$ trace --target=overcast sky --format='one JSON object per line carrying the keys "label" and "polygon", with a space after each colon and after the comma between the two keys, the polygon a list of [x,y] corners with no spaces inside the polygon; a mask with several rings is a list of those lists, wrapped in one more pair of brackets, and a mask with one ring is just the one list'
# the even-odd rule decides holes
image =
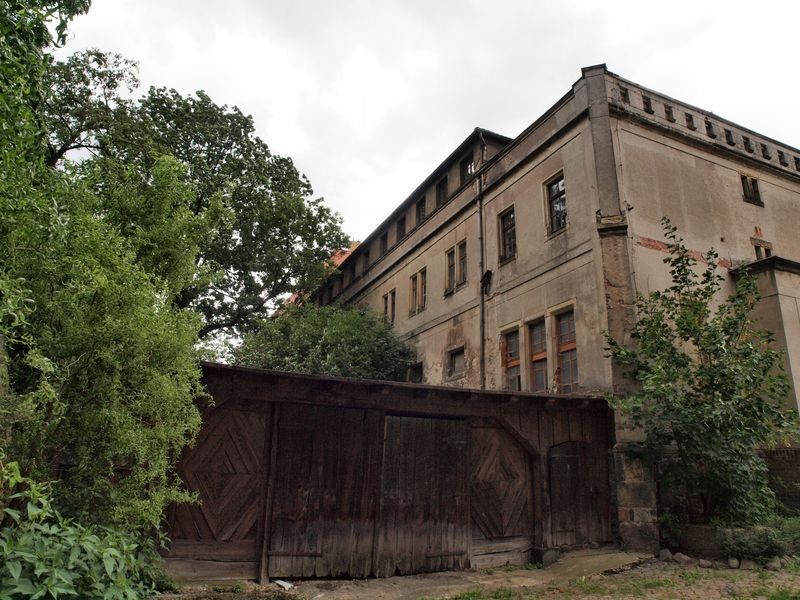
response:
{"label": "overcast sky", "polygon": [[317,0],[93,0],[90,12],[74,21],[65,54],[93,46],[139,60],[142,85],[170,86],[185,94],[204,89],[216,103],[234,105],[253,115],[258,133],[275,153],[291,156],[326,202],[343,216],[345,230],[356,239],[364,239],[477,125],[514,138],[572,86],[583,66],[605,62],[610,70],[626,78],[702,108],[796,147],[800,146],[800,78],[797,74],[799,1],[631,1]]}

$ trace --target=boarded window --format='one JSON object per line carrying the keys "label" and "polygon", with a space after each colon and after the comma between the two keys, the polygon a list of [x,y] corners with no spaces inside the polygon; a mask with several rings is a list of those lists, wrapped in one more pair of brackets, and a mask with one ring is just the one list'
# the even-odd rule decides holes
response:
{"label": "boarded window", "polygon": [[515,257],[516,253],[515,217],[513,207],[503,213],[499,217],[500,241],[500,262],[505,261]]}
{"label": "boarded window", "polygon": [[547,184],[548,202],[548,206],[550,221],[550,234],[555,233],[565,228],[567,223],[566,195],[564,178],[563,175]]}
{"label": "boarded window", "polygon": [[506,389],[514,391],[519,391],[521,387],[520,354],[519,349],[519,331],[515,330],[504,335],[503,352],[503,360],[505,372]]}
{"label": "boarded window", "polygon": [[545,322],[543,319],[533,323],[529,326],[529,330],[531,343],[531,391],[547,391],[548,387],[547,366],[547,350]]}
{"label": "boarded window", "polygon": [[556,318],[556,326],[558,354],[558,392],[568,393],[577,390],[578,382],[578,373],[574,310],[560,314]]}

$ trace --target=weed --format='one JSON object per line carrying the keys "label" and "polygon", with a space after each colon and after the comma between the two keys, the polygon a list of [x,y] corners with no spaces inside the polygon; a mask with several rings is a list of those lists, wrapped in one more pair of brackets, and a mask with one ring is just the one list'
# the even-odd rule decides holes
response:
{"label": "weed", "polygon": [[582,592],[586,594],[599,594],[604,591],[604,587],[600,583],[585,576],[583,576],[573,582],[573,585],[579,589]]}

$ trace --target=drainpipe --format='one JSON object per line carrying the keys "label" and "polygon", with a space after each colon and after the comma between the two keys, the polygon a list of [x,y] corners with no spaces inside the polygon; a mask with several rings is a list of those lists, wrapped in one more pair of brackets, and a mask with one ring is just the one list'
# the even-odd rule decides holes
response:
{"label": "drainpipe", "polygon": [[[484,284],[485,262],[484,257],[485,252],[484,243],[483,202],[483,183],[484,173],[479,173],[478,180],[477,207],[479,224],[478,238],[479,242],[479,268],[480,278],[479,282],[480,296],[479,312],[480,330],[480,356],[479,360],[480,390],[486,389],[486,357],[485,330],[486,326],[485,321],[485,293],[486,287]],[[481,169],[485,163],[486,153],[486,143],[482,131],[479,135],[481,143]]]}

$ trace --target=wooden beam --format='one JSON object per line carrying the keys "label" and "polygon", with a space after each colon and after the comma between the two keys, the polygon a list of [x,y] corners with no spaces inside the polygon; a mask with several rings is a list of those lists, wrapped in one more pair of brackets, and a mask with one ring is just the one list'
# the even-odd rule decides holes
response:
{"label": "wooden beam", "polygon": [[271,430],[269,444],[269,465],[266,480],[266,487],[264,497],[264,508],[261,532],[261,541],[258,582],[262,584],[269,582],[269,547],[271,540],[272,518],[272,510],[277,457],[277,449],[280,413],[280,407],[279,403],[273,403]]}

